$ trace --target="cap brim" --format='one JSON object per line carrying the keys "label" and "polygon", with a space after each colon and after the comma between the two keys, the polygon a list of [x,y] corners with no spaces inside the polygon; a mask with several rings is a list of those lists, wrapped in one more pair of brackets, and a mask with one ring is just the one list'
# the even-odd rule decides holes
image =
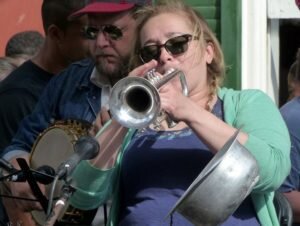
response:
{"label": "cap brim", "polygon": [[126,11],[134,7],[135,4],[133,3],[118,3],[100,2],[95,2],[86,6],[80,10],[76,12],[75,12],[68,17],[71,19],[80,16],[81,16],[84,14],[89,14],[108,13],[116,13]]}

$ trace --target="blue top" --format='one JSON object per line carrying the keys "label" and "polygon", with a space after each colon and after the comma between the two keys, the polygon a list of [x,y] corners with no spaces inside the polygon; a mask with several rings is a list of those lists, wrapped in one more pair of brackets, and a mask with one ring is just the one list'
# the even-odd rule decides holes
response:
{"label": "blue top", "polygon": [[[291,154],[290,152],[291,157],[292,167],[289,175],[284,182],[280,188],[280,192],[300,191],[300,117],[299,119],[300,111],[300,97],[296,97],[284,105],[280,110],[289,130],[291,141]],[[300,223],[292,225],[296,226],[300,226]]]}
{"label": "blue top", "polygon": [[[120,188],[121,194],[120,217],[119,226],[146,225],[170,225],[171,218],[165,218],[177,201],[210,160],[213,158],[213,153],[211,153],[205,144],[194,134],[190,128],[179,131],[161,131],[159,132],[148,129],[136,133],[131,143],[124,154],[122,163]],[[248,197],[231,217],[221,225],[236,226],[234,225],[252,226],[259,225],[250,197]],[[172,217],[173,225],[193,225],[179,213],[175,212]],[[214,114],[223,119],[222,101],[219,99],[213,110]]]}

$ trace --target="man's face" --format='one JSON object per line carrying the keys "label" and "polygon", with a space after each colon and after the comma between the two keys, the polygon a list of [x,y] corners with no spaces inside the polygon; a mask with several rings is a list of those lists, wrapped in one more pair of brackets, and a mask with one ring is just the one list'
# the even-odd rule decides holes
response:
{"label": "man's face", "polygon": [[[136,25],[135,21],[129,13],[125,12],[120,14],[98,15],[89,16],[89,27],[99,28],[99,31],[94,40],[90,40],[89,46],[90,50],[90,53],[96,64],[96,67],[101,76],[107,76],[110,80],[113,85],[116,82],[121,78],[127,75],[128,71],[128,64],[129,60],[130,52],[133,46],[133,39]],[[103,27],[105,25],[112,25],[116,27],[118,31],[121,31],[121,36],[116,38],[111,36]],[[115,29],[108,28],[108,32]]]}
{"label": "man's face", "polygon": [[61,33],[63,33],[63,37],[61,40],[60,46],[61,52],[66,60],[70,63],[75,61],[80,60],[88,56],[89,46],[89,42],[85,37],[83,33],[84,28],[87,24],[87,16],[82,16],[76,20],[66,28],[67,29]]}

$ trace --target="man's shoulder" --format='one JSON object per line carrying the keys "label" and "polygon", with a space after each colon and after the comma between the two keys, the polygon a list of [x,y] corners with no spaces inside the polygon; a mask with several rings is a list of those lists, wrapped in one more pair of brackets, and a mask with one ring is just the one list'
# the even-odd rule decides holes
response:
{"label": "man's shoulder", "polygon": [[3,92],[10,90],[17,89],[24,89],[29,88],[28,85],[31,85],[31,80],[32,76],[38,76],[29,69],[32,67],[32,63],[28,62],[25,62],[16,69],[9,74],[0,84],[0,93]]}
{"label": "man's shoulder", "polygon": [[295,138],[297,140],[300,140],[300,136],[299,132],[300,128],[300,117],[299,119],[300,111],[300,97],[296,97],[285,104],[280,108],[280,111],[285,122],[287,126],[291,136],[292,141],[295,142]]}
{"label": "man's shoulder", "polygon": [[300,97],[296,97],[292,99],[285,103],[280,109],[284,111],[286,110],[295,109],[300,110]]}
{"label": "man's shoulder", "polygon": [[79,61],[77,61],[71,64],[65,69],[66,71],[73,70],[84,70],[84,71],[88,70],[92,70],[94,66],[94,62],[91,59],[87,58]]}
{"label": "man's shoulder", "polygon": [[300,110],[300,97],[296,97],[294,98],[283,105],[280,109],[280,111],[283,117],[288,124],[289,122],[293,124],[293,123],[300,122],[299,118]]}
{"label": "man's shoulder", "polygon": [[68,79],[68,80],[73,78],[77,80],[81,78],[79,77],[85,77],[90,75],[95,65],[94,64],[92,60],[87,58],[80,61],[75,62],[71,64],[61,72],[58,75],[60,76],[56,76],[59,80],[62,79]]}

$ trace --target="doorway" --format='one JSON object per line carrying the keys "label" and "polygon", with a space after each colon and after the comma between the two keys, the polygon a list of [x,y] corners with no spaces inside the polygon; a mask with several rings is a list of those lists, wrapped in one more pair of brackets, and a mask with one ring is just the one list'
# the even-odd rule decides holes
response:
{"label": "doorway", "polygon": [[279,106],[281,106],[288,101],[288,87],[287,78],[289,69],[292,64],[296,58],[297,49],[300,48],[300,19],[281,19],[280,22],[279,34],[280,44],[280,67],[279,90]]}

